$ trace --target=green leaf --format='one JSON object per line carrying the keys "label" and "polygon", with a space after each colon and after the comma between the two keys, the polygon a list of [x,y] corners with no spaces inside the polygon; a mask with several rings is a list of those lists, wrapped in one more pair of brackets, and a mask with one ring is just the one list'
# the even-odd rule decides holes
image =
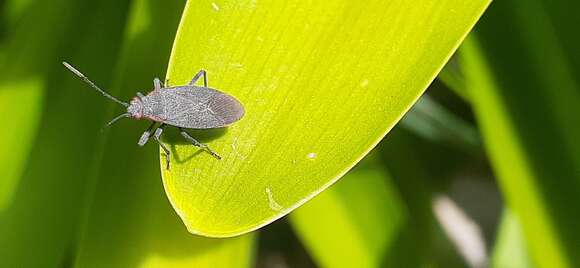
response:
{"label": "green leaf", "polygon": [[446,86],[454,92],[465,101],[469,101],[468,92],[466,88],[464,75],[461,72],[461,68],[456,55],[450,59],[450,60],[441,71],[438,76],[438,79],[442,81]]}
{"label": "green leaf", "polygon": [[254,230],[290,212],[332,184],[360,160],[392,127],[419,97],[487,6],[488,0],[468,1],[451,0],[443,1],[369,1],[357,2],[342,0],[320,1],[189,1],[185,10],[174,45],[167,77],[172,84],[185,84],[201,68],[208,70],[209,85],[236,97],[245,105],[246,113],[244,118],[227,129],[193,134],[202,142],[206,143],[224,158],[220,161],[179,139],[170,140],[172,165],[170,171],[164,168],[165,155],[160,155],[164,183],[168,197],[190,232],[213,237],[228,237]]}
{"label": "green leaf", "polygon": [[390,182],[390,178],[381,167],[367,160],[361,163],[347,174],[337,183],[324,192],[290,214],[292,225],[310,253],[321,267],[380,267],[403,221],[404,211],[398,196]]}
{"label": "green leaf", "polygon": [[[75,242],[82,208],[86,178],[95,154],[100,125],[94,124],[101,121],[106,102],[95,101],[95,92],[91,92],[62,67],[61,60],[65,59],[75,62],[91,62],[95,67],[86,72],[99,81],[105,81],[117,52],[119,39],[127,7],[126,2],[114,0],[98,1],[55,0],[51,1],[33,1],[21,11],[18,26],[8,31],[7,39],[14,43],[6,47],[11,52],[5,55],[11,65],[0,64],[9,68],[1,74],[8,77],[2,81],[10,81],[14,84],[27,85],[27,81],[38,83],[34,85],[37,93],[30,94],[31,98],[22,100],[19,110],[9,114],[30,114],[40,110],[37,127],[34,120],[20,123],[9,128],[24,127],[29,134],[19,137],[18,143],[32,142],[29,150],[23,150],[25,162],[21,174],[17,174],[14,193],[0,215],[0,260],[4,267],[54,267],[67,266],[71,260],[71,247]],[[107,20],[102,20],[102,14],[107,14]],[[88,14],[81,14],[89,9]]]}
{"label": "green leaf", "polygon": [[[48,23],[41,26],[30,27],[29,17],[23,16],[23,12],[30,16],[39,16],[39,14],[25,13],[31,1],[15,0],[0,2],[0,4],[0,70],[0,115],[10,115],[2,118],[3,124],[10,127],[10,131],[0,131],[0,146],[6,153],[0,154],[0,213],[5,209],[10,206],[26,164],[40,120],[46,82],[45,74],[38,71],[38,66],[44,65],[50,55],[54,55],[54,50],[50,45],[46,46],[41,42],[63,33],[63,27],[48,28],[50,24],[57,24],[68,16],[51,16]],[[42,41],[30,46],[21,46],[22,42],[27,42],[33,36]],[[60,3],[56,2],[51,8],[58,8]],[[9,34],[6,30],[7,28],[13,29]],[[43,52],[39,53],[42,46]]]}
{"label": "green leaf", "polygon": [[573,55],[576,51],[563,51],[551,27],[551,22],[556,16],[549,18],[538,1],[507,1],[495,4],[478,28],[477,38],[465,43],[462,52],[462,65],[471,101],[495,172],[504,196],[510,209],[521,223],[534,263],[541,267],[577,267],[580,263],[577,252],[580,233],[576,223],[579,219],[576,207],[571,205],[579,202],[580,188],[580,123],[580,89],[572,76],[573,71],[567,61],[566,54]]}
{"label": "green leaf", "polygon": [[[164,193],[157,165],[157,144],[152,140],[145,148],[140,148],[136,143],[140,134],[147,126],[147,122],[131,122],[127,120],[112,128],[108,140],[103,146],[102,161],[97,161],[93,176],[92,186],[88,193],[95,193],[88,197],[93,199],[85,220],[85,225],[78,248],[76,267],[252,267],[254,253],[254,235],[219,240],[193,236],[188,233],[171,207]],[[152,89],[154,77],[162,75],[168,61],[171,45],[185,2],[156,0],[135,0],[132,4],[123,42],[123,48],[117,64],[115,82],[111,90],[112,95],[120,95],[122,99],[128,99],[140,89]],[[124,109],[116,104],[112,104],[117,110]]]}
{"label": "green leaf", "polygon": [[[36,3],[30,8],[30,1],[12,0],[2,4],[5,9],[1,9],[3,18],[2,23],[6,24],[12,30],[0,33],[0,92],[0,114],[9,115],[2,118],[3,124],[10,127],[10,131],[0,131],[0,147],[9,153],[0,153],[0,212],[8,207],[11,203],[21,177],[37,131],[41,115],[43,101],[47,85],[47,72],[46,67],[51,60],[53,60],[58,50],[52,42],[52,38],[62,36],[65,32],[64,22],[71,18],[70,14],[59,16],[51,16],[47,15],[61,8],[68,1],[55,1],[52,5],[42,6],[42,3]],[[35,18],[45,20],[43,24],[34,23]],[[29,42],[33,37],[36,42]]]}
{"label": "green leaf", "polygon": [[0,154],[0,212],[10,205],[19,181],[25,166],[27,157],[32,146],[40,118],[41,104],[43,97],[43,91],[45,84],[43,79],[30,77],[26,80],[14,81],[0,82],[0,114],[9,115],[2,119],[4,124],[11,127],[11,131],[6,131],[0,132],[0,148],[3,148],[7,153]]}
{"label": "green leaf", "polygon": [[433,192],[448,188],[451,178],[456,172],[458,166],[462,166],[469,156],[464,150],[441,143],[434,143],[430,140],[418,136],[407,128],[403,128],[402,124],[398,124],[389,134],[388,139],[383,140],[379,146],[383,163],[390,173],[406,208],[405,222],[397,238],[385,259],[384,267],[422,267],[426,266],[445,267],[455,267],[450,265],[461,261],[456,253],[450,254],[448,249],[453,249],[452,245],[444,235],[433,214],[432,203]]}
{"label": "green leaf", "polygon": [[510,211],[504,211],[494,247],[494,251],[492,261],[492,267],[502,268],[505,267],[512,267],[517,268],[534,267],[531,263],[522,230],[521,225],[515,216]]}
{"label": "green leaf", "polygon": [[474,126],[447,109],[442,105],[428,95],[423,95],[416,103],[400,122],[401,126],[405,127],[412,131],[418,135],[435,143],[444,143],[456,145],[470,151],[479,150],[481,145],[479,136]]}

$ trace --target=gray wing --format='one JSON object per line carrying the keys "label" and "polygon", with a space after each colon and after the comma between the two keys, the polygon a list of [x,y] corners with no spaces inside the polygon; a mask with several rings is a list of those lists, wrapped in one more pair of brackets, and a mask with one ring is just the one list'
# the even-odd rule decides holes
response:
{"label": "gray wing", "polygon": [[[181,86],[179,87],[165,88],[155,92],[157,96],[155,102],[161,104],[157,113],[154,115],[167,124],[185,128],[201,129],[218,128],[227,126],[232,123],[238,121],[244,114],[244,109],[241,103],[233,97],[214,89],[202,87],[190,86]],[[152,98],[154,94],[150,94]]]}

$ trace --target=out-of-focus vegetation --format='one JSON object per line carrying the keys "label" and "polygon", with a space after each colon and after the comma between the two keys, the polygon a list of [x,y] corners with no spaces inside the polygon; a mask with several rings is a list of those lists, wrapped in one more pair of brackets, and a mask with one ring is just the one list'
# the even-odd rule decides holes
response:
{"label": "out-of-focus vegetation", "polygon": [[[580,230],[575,226],[580,208],[580,96],[580,38],[576,33],[580,20],[580,4],[562,0],[507,0],[493,2],[448,64],[425,93],[365,159],[334,184],[291,213],[296,206],[324,188],[364,156],[424,90],[487,6],[487,1],[314,1],[212,1],[110,0],[88,1],[60,0],[0,0],[0,117],[4,126],[0,132],[0,267],[545,267],[580,267]],[[171,130],[165,140],[175,154],[171,171],[165,171],[154,141],[142,148],[135,144],[147,123],[127,120],[101,132],[103,124],[122,110],[93,91],[60,65],[65,59],[115,96],[128,101],[138,91],[149,92],[154,77],[168,77],[170,85],[183,83],[202,67],[208,70],[210,85],[238,97],[246,106],[246,118],[224,131],[191,132],[225,156],[220,162],[186,144]],[[290,215],[240,237],[215,239],[193,235],[186,230],[216,237],[247,232],[291,211]]]}

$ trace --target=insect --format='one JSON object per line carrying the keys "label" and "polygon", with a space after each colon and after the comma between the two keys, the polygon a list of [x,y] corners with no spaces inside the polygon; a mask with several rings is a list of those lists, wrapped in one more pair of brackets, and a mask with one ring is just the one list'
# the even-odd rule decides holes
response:
{"label": "insect", "polygon": [[[139,92],[129,103],[121,101],[101,89],[79,71],[67,62],[63,62],[64,66],[104,96],[127,108],[127,112],[120,115],[111,120],[106,126],[109,126],[120,119],[128,117],[153,121],[139,139],[138,145],[143,146],[147,143],[153,131],[153,138],[166,153],[166,169],[170,168],[170,150],[159,140],[166,126],[173,126],[178,128],[181,135],[193,145],[207,152],[219,160],[220,156],[205,144],[199,142],[184,129],[209,129],[226,127],[242,118],[245,112],[241,103],[232,96],[208,87],[206,70],[200,70],[187,85],[179,86],[169,86],[162,84],[158,78],[154,79],[154,90],[145,95]],[[204,87],[196,86],[195,83],[203,76]]]}

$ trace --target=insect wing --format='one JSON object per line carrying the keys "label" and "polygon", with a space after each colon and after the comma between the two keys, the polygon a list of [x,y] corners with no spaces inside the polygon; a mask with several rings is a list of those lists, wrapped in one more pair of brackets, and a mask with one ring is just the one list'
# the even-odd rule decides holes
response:
{"label": "insect wing", "polygon": [[202,129],[224,127],[240,119],[244,114],[244,109],[240,102],[233,97],[211,88],[191,86],[184,86],[182,87],[169,88],[160,91],[166,110],[164,113],[165,122],[171,125],[187,128]]}
{"label": "insect wing", "polygon": [[214,94],[209,103],[209,108],[215,116],[222,120],[226,126],[231,124],[241,119],[244,115],[245,111],[243,107],[239,101],[233,97],[229,95],[219,92],[219,94]]}

